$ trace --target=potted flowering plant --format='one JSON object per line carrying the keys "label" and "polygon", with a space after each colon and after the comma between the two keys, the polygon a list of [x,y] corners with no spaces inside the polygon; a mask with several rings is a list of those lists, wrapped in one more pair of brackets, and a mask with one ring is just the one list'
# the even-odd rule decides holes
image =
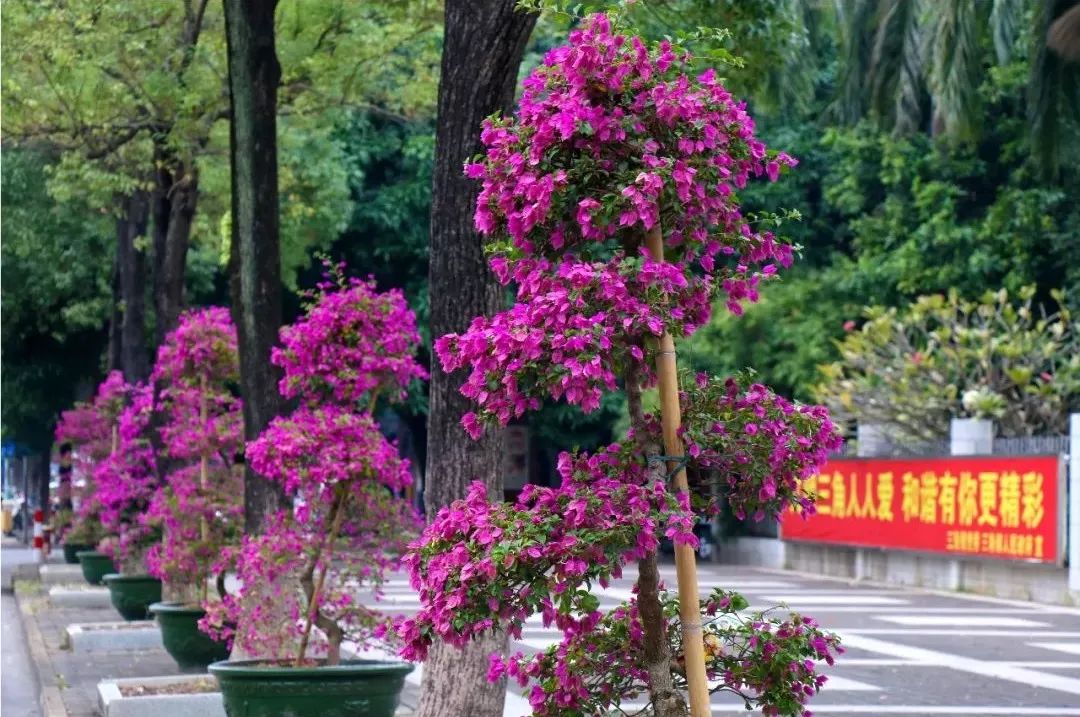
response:
{"label": "potted flowering plant", "polygon": [[162,581],[148,573],[145,558],[149,548],[160,540],[160,532],[145,523],[146,513],[157,484],[154,457],[149,435],[152,393],[147,385],[126,386],[127,404],[118,416],[115,430],[116,448],[94,468],[93,478],[100,519],[106,536],[98,548],[119,567],[119,573],[104,576],[114,605],[127,619],[145,619],[149,614],[149,606],[161,600]]}
{"label": "potted flowering plant", "polygon": [[[153,493],[147,509],[146,522],[160,529],[162,537],[146,554],[149,573],[164,580],[174,591],[174,599],[149,606],[161,626],[165,648],[183,669],[204,669],[207,664],[228,654],[226,644],[210,639],[196,628],[210,601],[209,587],[215,563],[227,546],[238,543],[242,527],[242,471],[236,457],[241,447],[241,403],[235,392],[239,373],[236,333],[226,308],[215,307],[187,312],[161,347],[150,380],[158,387],[155,408],[162,418],[159,433],[162,449],[157,467],[163,476],[162,485]],[[217,581],[220,592],[224,577],[219,575]]]}
{"label": "potted flowering plant", "polygon": [[100,384],[93,400],[89,403],[81,403],[62,413],[56,429],[56,439],[59,444],[67,444],[71,449],[73,474],[83,485],[76,505],[70,516],[70,528],[63,537],[63,549],[65,561],[71,563],[79,562],[83,567],[84,577],[92,584],[100,584],[104,575],[114,569],[111,559],[95,549],[106,535],[100,519],[100,508],[93,473],[97,465],[106,460],[116,448],[116,424],[126,398],[126,386],[120,373],[114,371]]}
{"label": "potted flowering plant", "polygon": [[[653,45],[616,31],[608,15],[590,15],[527,79],[516,116],[486,120],[481,137],[487,153],[464,170],[483,183],[475,213],[476,227],[489,237],[490,266],[501,283],[517,285],[517,302],[505,312],[475,319],[466,332],[437,338],[435,349],[445,372],[463,371],[462,394],[476,402],[462,424],[474,438],[554,399],[594,411],[604,392],[623,386],[632,424],[625,440],[592,453],[563,453],[557,462],[562,484],[554,488],[527,486],[516,503],[492,503],[479,481],[465,498],[442,509],[404,559],[421,599],[420,611],[397,625],[407,659],[424,659],[435,640],[458,646],[493,630],[519,637],[527,619],[536,614],[565,633],[562,642],[537,654],[492,655],[490,679],[511,676],[527,687],[534,715],[610,715],[640,695],[648,704],[641,712],[666,717],[687,715],[687,690],[696,715],[709,712],[709,691],[731,691],[766,714],[799,715],[824,681],[815,664],[834,660],[839,641],[802,615],[743,614],[745,600],[724,590],[679,601],[661,589],[656,553],[664,536],[675,542],[680,571],[694,557],[696,511],[708,509],[714,484],[740,516],[765,517],[788,509],[811,512],[814,502],[801,486],[840,442],[824,408],[790,403],[746,375],[724,379],[676,375],[674,338],[688,336],[707,322],[714,300],[738,315],[744,302],[757,300],[760,285],[792,262],[793,248],[767,229],[781,219],[773,215],[743,216],[735,193],[756,175],[774,180],[796,161],[761,144],[744,104],[734,100],[711,69],[692,76],[688,53],[666,41]],[[605,613],[592,589],[620,575],[628,563],[638,567],[634,598]],[[642,408],[642,390],[659,383],[662,411],[652,415]],[[716,478],[689,484],[683,474]]]}
{"label": "potted flowering plant", "polygon": [[[364,586],[377,587],[419,524],[410,504],[399,496],[412,481],[408,463],[380,430],[373,414],[379,400],[394,401],[404,398],[409,383],[427,376],[412,356],[418,341],[414,318],[400,291],[377,292],[373,281],[345,280],[336,266],[336,282],[321,283],[301,321],[281,330],[281,348],[274,351],[273,362],[283,370],[280,393],[300,402],[293,414],[276,418],[247,449],[247,459],[256,471],[281,485],[296,507],[268,520],[265,534],[248,536],[234,557],[241,590],[225,597],[217,613],[211,612],[203,626],[213,634],[228,637],[238,650],[264,659],[214,663],[210,669],[221,685],[227,712],[233,717],[269,714],[388,717],[393,714],[410,664],[344,659],[342,647],[365,648],[385,634],[387,619],[356,602],[355,595]],[[289,613],[282,625],[281,606]]]}

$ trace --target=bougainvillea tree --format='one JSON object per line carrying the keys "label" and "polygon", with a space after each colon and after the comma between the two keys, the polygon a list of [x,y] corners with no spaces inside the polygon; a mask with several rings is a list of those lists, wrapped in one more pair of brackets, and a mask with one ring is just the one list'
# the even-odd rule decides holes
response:
{"label": "bougainvillea tree", "polygon": [[81,403],[62,413],[57,425],[55,435],[58,444],[66,444],[72,447],[72,467],[75,480],[82,485],[69,532],[63,537],[70,542],[95,546],[107,533],[102,524],[102,508],[95,478],[97,468],[117,450],[119,416],[127,400],[128,387],[119,371],[114,371],[100,384],[91,403]]}
{"label": "bougainvillea tree", "polygon": [[241,449],[241,404],[236,392],[239,372],[235,329],[226,308],[214,307],[186,312],[160,348],[150,380],[158,389],[154,407],[162,419],[158,429],[162,447],[164,485],[154,493],[147,511],[148,523],[162,528],[162,541],[151,548],[147,558],[150,573],[175,585],[195,586],[200,602],[205,603],[212,569],[226,545],[238,542],[242,524],[242,475],[237,456]]}
{"label": "bougainvillea tree", "polygon": [[121,567],[121,572],[131,574],[145,572],[145,554],[160,538],[160,528],[152,525],[147,513],[158,484],[155,457],[150,434],[152,391],[148,385],[139,384],[127,388],[128,402],[118,416],[116,449],[95,467],[93,475],[102,526],[109,538],[101,546]]}
{"label": "bougainvillea tree", "polygon": [[[243,651],[303,665],[320,656],[337,665],[344,640],[363,645],[385,634],[387,620],[356,600],[363,585],[376,589],[420,526],[412,506],[399,495],[412,482],[408,462],[381,432],[373,416],[378,400],[400,401],[410,381],[427,377],[413,356],[418,340],[415,319],[400,291],[378,292],[373,282],[343,279],[341,266],[331,268],[334,280],[321,283],[302,320],[281,330],[281,346],[271,358],[284,371],[279,391],[300,404],[292,414],[275,419],[247,449],[247,458],[254,470],[279,484],[294,503],[293,510],[271,517],[263,534],[245,537],[241,548],[222,562],[234,561],[242,588],[209,613],[202,626],[212,635],[234,640]],[[290,618],[283,626],[280,610],[283,604]]]}
{"label": "bougainvillea tree", "polygon": [[[632,421],[626,440],[592,454],[566,453],[559,458],[560,487],[528,487],[514,504],[490,503],[480,482],[468,497],[441,510],[405,558],[422,610],[397,625],[407,659],[423,659],[435,638],[459,645],[489,630],[504,630],[519,637],[526,620],[534,614],[565,632],[562,642],[537,655],[492,656],[491,679],[507,674],[529,685],[534,715],[604,715],[641,693],[660,716],[685,715],[683,656],[676,601],[661,589],[656,555],[661,538],[695,546],[693,527],[708,491],[672,492],[661,446],[660,418],[641,409],[641,391],[654,383],[658,340],[664,333],[683,338],[705,323],[716,300],[738,315],[744,302],[757,301],[759,285],[792,263],[793,248],[763,226],[775,215],[751,217],[741,213],[736,192],[755,176],[774,180],[796,160],[757,141],[752,119],[710,70],[691,77],[689,55],[666,41],[653,46],[613,30],[609,16],[592,15],[527,78],[517,114],[485,121],[481,137],[487,153],[464,171],[482,183],[475,216],[477,229],[489,237],[490,266],[502,283],[516,285],[516,304],[498,315],[477,317],[465,333],[440,337],[434,346],[445,371],[465,370],[462,392],[477,404],[461,421],[473,438],[554,398],[593,411],[606,390],[625,389]],[[792,508],[809,513],[814,505],[800,485],[840,442],[824,409],[792,404],[746,376],[724,379],[701,376],[682,380],[684,463],[696,475],[712,476],[737,513],[761,517]],[[824,683],[815,665],[832,660],[839,643],[803,616],[743,615],[744,599],[719,591],[702,602],[707,673],[719,690],[734,692],[769,714],[802,714],[804,702]],[[591,590],[620,575],[634,561],[639,572],[633,600],[605,615]],[[661,231],[667,257],[646,251],[646,237]]]}

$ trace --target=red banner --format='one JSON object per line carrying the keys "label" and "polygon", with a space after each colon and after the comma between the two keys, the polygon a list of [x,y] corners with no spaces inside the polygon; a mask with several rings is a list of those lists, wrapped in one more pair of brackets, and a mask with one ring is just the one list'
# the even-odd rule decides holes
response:
{"label": "red banner", "polygon": [[1063,558],[1060,534],[1062,497],[1061,458],[1054,456],[833,459],[805,484],[808,491],[817,497],[817,514],[805,519],[793,512],[783,514],[780,534],[784,540],[828,543],[1057,563]]}

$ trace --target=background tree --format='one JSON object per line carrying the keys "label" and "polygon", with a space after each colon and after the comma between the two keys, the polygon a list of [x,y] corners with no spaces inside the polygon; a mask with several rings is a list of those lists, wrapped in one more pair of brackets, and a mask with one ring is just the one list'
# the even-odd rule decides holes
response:
{"label": "background tree", "polygon": [[[465,161],[481,149],[477,129],[483,119],[498,110],[509,111],[513,99],[518,67],[537,16],[515,10],[515,0],[475,3],[470,0],[447,0],[436,131],[431,221],[429,288],[431,299],[429,331],[436,336],[464,330],[474,316],[494,313],[505,305],[504,291],[486,267],[481,238],[472,225],[478,188],[462,174]],[[425,503],[429,518],[451,501],[465,497],[474,478],[486,481],[490,497],[502,497],[502,441],[494,436],[473,444],[463,439],[458,419],[469,409],[469,401],[458,392],[461,381],[432,366],[430,396]],[[503,710],[505,681],[487,684],[488,656],[505,645],[505,638],[488,638],[469,645],[462,651],[442,643],[435,645],[425,667],[419,712],[420,717],[497,717]]]}
{"label": "background tree", "polygon": [[[1080,395],[1080,333],[1067,307],[1054,314],[1034,303],[1035,288],[1028,285],[1012,296],[1007,290],[986,293],[977,301],[960,300],[956,292],[923,296],[904,309],[877,306],[866,309],[864,325],[849,332],[839,346],[840,360],[821,367],[822,382],[815,388],[834,416],[885,426],[894,442],[947,439],[951,417],[994,418],[999,435],[1007,437],[1066,433],[1071,400]],[[1064,297],[1055,290],[1054,297],[1059,303]]]}
{"label": "background tree", "polygon": [[[237,327],[245,438],[253,441],[282,409],[281,397],[274,389],[281,376],[269,359],[282,321],[276,122],[278,86],[282,72],[275,51],[274,11],[277,3],[245,0],[225,0],[231,110],[230,157],[232,184],[232,285],[234,322]],[[284,506],[284,497],[275,486],[247,466],[245,472],[245,528],[252,533],[258,533],[264,515],[271,515]]]}
{"label": "background tree", "polygon": [[111,235],[109,218],[75,203],[58,203],[46,193],[48,156],[33,150],[4,150],[0,188],[2,246],[0,292],[3,314],[1,336],[3,356],[0,389],[2,396],[2,430],[4,440],[14,442],[22,454],[30,454],[31,493],[41,505],[47,506],[49,455],[56,418],[78,398],[88,398],[104,371],[100,360],[108,339],[104,328],[111,314],[111,274],[114,240]]}

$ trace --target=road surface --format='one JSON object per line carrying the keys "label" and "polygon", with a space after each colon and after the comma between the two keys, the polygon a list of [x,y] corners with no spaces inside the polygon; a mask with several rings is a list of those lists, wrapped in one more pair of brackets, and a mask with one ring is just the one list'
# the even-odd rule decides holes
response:
{"label": "road surface", "polygon": [[[1059,717],[1080,716],[1080,610],[956,594],[945,594],[867,586],[789,573],[734,566],[701,565],[700,582],[704,593],[714,587],[736,589],[748,597],[753,608],[785,603],[798,612],[815,617],[826,628],[840,634],[846,650],[835,667],[827,670],[830,680],[808,706],[815,715],[906,715],[911,717],[962,716]],[[382,609],[393,614],[416,611],[418,601],[402,575],[387,584]],[[558,641],[561,634],[536,624],[513,649],[541,649]],[[599,592],[603,606],[611,606],[629,597],[632,580],[628,577]],[[715,695],[713,714],[723,717],[748,714],[739,702]],[[527,701],[517,693],[508,696],[506,717],[529,714]],[[675,589],[674,566],[661,566],[666,584]],[[408,679],[419,681],[419,669]]]}

